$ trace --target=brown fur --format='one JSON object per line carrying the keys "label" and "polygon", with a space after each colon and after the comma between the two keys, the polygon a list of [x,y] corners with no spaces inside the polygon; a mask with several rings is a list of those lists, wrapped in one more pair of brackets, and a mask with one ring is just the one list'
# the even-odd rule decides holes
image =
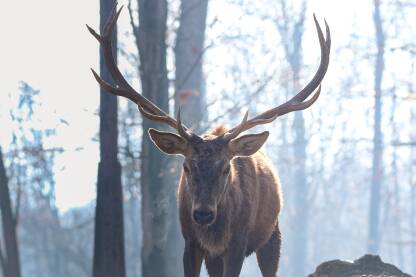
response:
{"label": "brown fur", "polygon": [[[248,256],[256,250],[260,268],[264,276],[275,276],[280,252],[280,233],[278,227],[278,216],[282,206],[282,196],[279,179],[266,155],[259,151],[252,156],[244,157],[236,157],[231,160],[231,169],[228,179],[228,184],[222,200],[218,203],[216,220],[209,226],[197,225],[192,219],[192,196],[187,188],[188,184],[184,172],[181,177],[178,192],[178,197],[182,230],[185,240],[195,249],[201,253],[202,258],[188,265],[194,269],[188,269],[186,276],[199,276],[200,263],[204,257],[210,276],[223,276],[226,265],[225,259],[238,244],[245,243],[244,255]],[[221,124],[202,138],[207,141],[214,140],[228,130]],[[187,267],[187,260],[184,256],[185,272]],[[241,267],[235,270],[238,276]],[[191,251],[190,255],[196,254]]]}
{"label": "brown fur", "polygon": [[228,129],[225,125],[221,124],[218,125],[208,132],[206,136],[211,135],[217,137],[221,135],[226,133],[228,130]]}

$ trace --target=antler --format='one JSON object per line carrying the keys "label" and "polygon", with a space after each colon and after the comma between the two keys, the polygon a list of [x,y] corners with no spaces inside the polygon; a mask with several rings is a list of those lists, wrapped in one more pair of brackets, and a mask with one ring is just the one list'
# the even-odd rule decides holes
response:
{"label": "antler", "polygon": [[111,36],[123,7],[122,5],[118,11],[116,5],[115,5],[107,21],[101,34],[99,34],[93,29],[87,25],[89,31],[98,41],[102,49],[107,67],[116,85],[114,86],[104,80],[92,69],[91,69],[95,78],[102,88],[115,95],[127,98],[137,104],[140,112],[147,118],[153,121],[164,123],[176,129],[180,135],[187,139],[190,135],[188,129],[181,124],[179,112],[177,121],[170,116],[145,97],[132,88],[121,73],[114,58],[111,40]]}
{"label": "antler", "polygon": [[[309,107],[318,99],[321,89],[321,83],[327,71],[329,63],[329,59],[331,43],[330,31],[327,23],[325,20],[326,34],[326,40],[319,24],[314,14],[314,19],[317,30],[321,51],[321,59],[319,67],[315,75],[309,83],[303,89],[287,102],[269,110],[247,121],[248,113],[246,113],[242,122],[225,134],[223,135],[222,140],[229,141],[237,137],[240,133],[256,126],[269,123],[273,121],[278,117],[293,111],[303,110]],[[316,89],[317,89],[316,93],[309,100],[305,101]]]}

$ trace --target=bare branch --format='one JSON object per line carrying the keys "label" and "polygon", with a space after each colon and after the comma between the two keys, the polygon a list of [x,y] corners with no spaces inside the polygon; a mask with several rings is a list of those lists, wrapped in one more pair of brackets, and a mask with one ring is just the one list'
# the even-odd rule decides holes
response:
{"label": "bare branch", "polygon": [[[321,61],[318,69],[311,81],[303,89],[287,102],[269,110],[247,121],[242,122],[239,126],[233,128],[227,133],[222,136],[224,140],[228,141],[234,138],[244,131],[259,125],[269,123],[276,119],[278,117],[291,112],[305,109],[311,106],[318,98],[320,93],[321,83],[325,75],[328,68],[331,43],[331,39],[329,27],[325,20],[326,34],[326,39],[324,36],[321,28],[314,14],[314,19],[318,35],[321,51]],[[312,94],[311,99],[305,102],[304,101]],[[317,90],[313,96],[312,93],[316,90]]]}

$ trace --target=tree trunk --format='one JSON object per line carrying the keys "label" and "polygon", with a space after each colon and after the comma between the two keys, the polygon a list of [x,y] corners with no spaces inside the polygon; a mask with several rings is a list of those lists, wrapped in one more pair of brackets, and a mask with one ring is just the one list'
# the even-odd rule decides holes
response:
{"label": "tree trunk", "polygon": [[175,49],[175,107],[182,106],[181,114],[183,119],[183,123],[197,132],[199,125],[204,118],[206,109],[205,94],[205,88],[202,71],[202,59],[204,52],[204,43],[208,0],[181,0],[181,10],[180,23],[178,31]]}
{"label": "tree trunk", "polygon": [[[167,164],[167,157],[158,150],[149,139],[148,128],[164,129],[161,125],[143,118],[143,131],[141,161],[142,220],[143,226],[142,271],[142,276],[162,277],[169,276],[166,269],[170,264],[167,258],[167,239],[169,227],[172,220],[170,216],[170,202],[174,194],[175,188],[170,179]],[[166,60],[166,38],[167,4],[166,0],[138,0],[139,14],[139,25],[136,39],[138,45],[140,60],[140,73],[143,95],[165,111],[169,112],[168,97],[168,84]]]}
{"label": "tree trunk", "polygon": [[[180,105],[181,109],[181,114],[184,124],[198,133],[200,130],[200,124],[204,119],[206,112],[205,88],[202,69],[204,49],[207,10],[208,0],[181,0],[181,13],[175,48],[175,115]],[[168,271],[169,276],[183,276],[182,255],[177,255],[182,251],[184,244],[180,229],[178,210],[176,198],[176,194],[172,194],[171,205],[171,217],[173,221],[169,231],[168,240],[168,252],[170,264]],[[172,181],[176,183],[171,186],[177,187],[178,182],[181,169],[180,163],[175,159],[172,160],[170,168],[174,168],[173,172]]]}
{"label": "tree trunk", "polygon": [[[401,209],[400,190],[400,183],[402,182],[399,178],[399,172],[398,161],[399,157],[398,152],[397,145],[393,146],[392,161],[391,167],[392,169],[393,195],[393,203],[394,207],[385,212],[392,213],[392,211],[398,211]],[[398,133],[399,134],[396,121],[395,119],[396,115],[397,103],[397,97],[396,92],[394,92],[392,101],[391,118],[390,123],[392,126],[392,141],[399,141]],[[392,214],[393,218],[393,223],[394,227],[392,236],[396,237],[397,241],[402,241],[402,214],[397,212]],[[397,265],[402,269],[404,265],[404,260],[403,245],[399,242],[395,247],[396,254],[397,260]]]}
{"label": "tree trunk", "polygon": [[[307,142],[305,136],[305,124],[303,115],[300,111],[295,114],[292,130],[294,134],[294,141],[293,154],[295,162],[293,176],[294,180],[292,196],[293,200],[291,209],[293,213],[292,220],[292,227],[288,245],[290,259],[291,263],[289,265],[291,276],[306,276],[307,246],[308,220],[308,204],[309,189],[306,177],[306,160]],[[300,65],[303,59],[302,50],[302,41],[306,8],[306,3],[302,2],[301,8],[298,15],[289,14],[289,10],[284,1],[281,1],[281,6],[283,17],[282,23],[279,23],[279,30],[284,46],[286,60],[289,63],[292,74],[292,84],[288,86],[293,93],[297,93],[301,89],[299,85],[300,75]],[[290,27],[287,22],[293,22],[293,16],[298,18]]]}
{"label": "tree trunk", "polygon": [[[97,196],[95,223],[94,255],[93,262],[93,276],[98,277],[102,277],[125,276],[124,242],[123,213],[123,202],[121,180],[121,167],[117,157],[118,150],[117,101],[116,97],[101,89],[100,98],[100,129],[99,133],[100,143],[100,161],[98,169]],[[102,30],[110,13],[116,2],[113,0],[100,0],[100,29]],[[112,80],[106,67],[102,51],[100,51],[100,77],[107,81]],[[114,51],[116,52],[117,46],[117,36],[115,30],[112,42]],[[118,54],[113,52],[115,57]]]}
{"label": "tree trunk", "polygon": [[[416,215],[416,200],[416,181],[414,178],[414,171],[416,168],[416,147],[411,145],[411,153],[410,176],[410,202],[411,200],[410,207],[410,215],[414,215],[410,217],[410,230],[414,230],[411,235],[416,242]],[[416,276],[416,243],[411,244],[411,255],[412,261],[411,265],[413,273],[413,276]],[[411,122],[416,125],[416,113],[412,111],[411,116]],[[411,135],[411,141],[416,141],[416,132],[414,129]]]}
{"label": "tree trunk", "polygon": [[5,252],[3,255],[2,248],[0,248],[0,252],[1,266],[3,273],[4,277],[20,277],[20,264],[18,246],[17,240],[15,219],[13,215],[11,204],[10,194],[8,184],[8,180],[5,168],[3,161],[3,157],[2,152],[0,147],[0,208],[2,221],[3,235],[3,239],[5,246],[4,248]]}
{"label": "tree trunk", "polygon": [[[416,226],[416,220],[414,215],[416,214],[416,184],[412,179],[411,188],[411,210],[410,214],[412,215],[410,221],[410,227],[412,231],[413,229],[412,237],[415,241],[416,239],[416,232],[415,234]],[[416,276],[416,243],[411,244],[411,250],[412,264],[411,264],[413,272],[413,275]],[[416,167],[416,163],[413,159],[413,162],[412,167]],[[414,158],[416,155],[416,151],[412,150]]]}
{"label": "tree trunk", "polygon": [[384,48],[385,40],[380,11],[380,0],[374,0],[374,11],[373,16],[377,46],[377,52],[374,75],[375,79],[375,99],[374,126],[373,149],[373,161],[372,178],[370,199],[369,220],[368,245],[367,246],[368,253],[376,254],[379,250],[380,240],[380,232],[379,228],[380,222],[380,195],[383,171],[382,166],[382,159],[383,153],[381,125],[382,119],[381,110],[382,112],[382,91],[381,86],[384,68]]}
{"label": "tree trunk", "polygon": [[307,142],[305,138],[305,125],[303,116],[300,112],[295,114],[295,117],[293,125],[295,136],[294,146],[295,168],[294,174],[295,179],[294,188],[294,199],[293,203],[294,207],[293,226],[291,238],[292,238],[291,244],[292,248],[292,276],[305,276],[306,264],[307,258],[308,240],[307,236],[308,232],[308,203],[309,189],[306,178],[306,154]]}

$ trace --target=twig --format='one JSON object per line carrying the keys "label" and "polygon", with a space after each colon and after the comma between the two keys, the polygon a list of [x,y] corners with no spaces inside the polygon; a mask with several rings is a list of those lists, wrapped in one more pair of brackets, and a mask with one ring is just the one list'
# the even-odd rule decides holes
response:
{"label": "twig", "polygon": [[[245,106],[251,101],[251,97],[256,95],[263,91],[264,89],[274,77],[274,74],[271,74],[255,91],[245,96],[246,100],[242,102],[238,101],[239,103],[226,110],[226,111],[210,121],[210,123],[215,122],[223,118],[231,112],[237,109],[240,109]],[[208,131],[210,128],[210,126],[204,126],[203,131],[204,132]]]}

